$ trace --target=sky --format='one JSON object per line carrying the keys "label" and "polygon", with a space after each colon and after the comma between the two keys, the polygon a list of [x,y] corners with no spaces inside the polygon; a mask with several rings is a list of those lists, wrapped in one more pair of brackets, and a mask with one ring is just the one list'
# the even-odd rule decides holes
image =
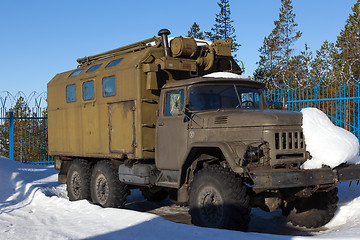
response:
{"label": "sky", "polygon": [[[27,95],[34,91],[38,93],[45,92],[47,83],[58,73],[77,68],[76,59],[82,57],[96,54],[156,36],[160,29],[166,28],[171,31],[170,37],[185,36],[191,25],[195,22],[199,23],[201,31],[209,31],[215,22],[215,15],[220,12],[216,0],[196,0],[169,1],[159,0],[150,2],[139,0],[128,1],[108,0],[101,1],[83,0],[72,1],[66,0],[59,1],[37,0],[33,1],[21,0],[2,0],[0,8],[0,96],[4,96],[4,90],[16,95],[17,91],[22,91]],[[278,19],[279,9],[281,5],[281,0],[230,0],[231,16],[236,32],[238,42],[242,45],[237,53],[238,59],[242,60],[245,66],[245,76],[252,76],[259,58],[259,49],[262,45],[264,37],[268,36],[274,26],[273,22]],[[324,41],[335,42],[338,35],[343,28],[356,0],[294,0],[293,5],[296,16],[295,20],[303,34],[295,46],[298,54],[303,48],[306,42],[314,55]]]}

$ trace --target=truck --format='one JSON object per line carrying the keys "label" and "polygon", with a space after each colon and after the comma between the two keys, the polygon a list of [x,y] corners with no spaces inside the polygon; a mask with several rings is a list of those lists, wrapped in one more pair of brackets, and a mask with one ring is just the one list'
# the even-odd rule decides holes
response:
{"label": "truck", "polygon": [[48,153],[54,158],[59,184],[66,184],[69,201],[86,199],[103,207],[124,207],[131,189],[139,189],[148,201],[161,201],[169,196],[176,204],[188,205],[192,223],[199,226],[240,230],[245,231],[249,225],[251,208],[257,207],[269,213],[281,208],[283,214],[292,225],[310,228],[321,227],[330,221],[337,208],[337,182],[360,180],[360,166],[344,164],[334,169],[327,167],[305,170],[299,167],[312,156],[306,149],[306,141],[303,134],[301,113],[269,108],[264,96],[264,84],[239,75],[245,68],[231,57],[232,39],[224,39],[211,42],[183,37],[168,38],[170,30],[162,29],[155,37],[96,55],[77,59],[79,64],[76,69],[57,74],[47,85],[48,119]]}

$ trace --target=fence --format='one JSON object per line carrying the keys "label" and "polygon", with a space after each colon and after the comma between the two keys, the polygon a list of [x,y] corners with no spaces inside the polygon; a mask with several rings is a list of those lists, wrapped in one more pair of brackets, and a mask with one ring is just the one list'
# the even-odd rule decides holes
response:
{"label": "fence", "polygon": [[[52,164],[53,160],[47,154],[47,128],[46,93],[39,94],[33,93],[27,97],[22,92],[14,96],[7,92],[3,92],[4,96],[0,95],[0,155],[22,162],[34,164]],[[356,80],[349,84],[327,85],[320,85],[320,82],[311,86],[296,88],[289,88],[285,86],[278,89],[265,91],[266,98],[271,108],[279,108],[286,104],[286,109],[293,111],[299,111],[303,108],[308,107],[315,107],[326,113],[335,125],[346,129],[355,134],[360,141],[359,129],[360,117],[360,87]]]}
{"label": "fence", "polygon": [[297,88],[292,88],[280,87],[280,89],[266,91],[265,94],[271,108],[279,108],[284,105],[287,110],[294,111],[300,111],[302,108],[311,107],[317,108],[323,111],[332,121],[335,125],[343,128],[351,132],[358,137],[360,142],[359,126],[360,116],[360,89],[357,81],[353,81],[352,83],[344,84],[320,86],[320,82],[312,86]]}
{"label": "fence", "polygon": [[38,94],[34,92],[27,96],[21,92],[14,96],[7,92],[3,92],[0,96],[0,155],[25,163],[36,164],[52,164],[53,160],[47,155],[47,113],[45,104],[46,97],[46,93]]}

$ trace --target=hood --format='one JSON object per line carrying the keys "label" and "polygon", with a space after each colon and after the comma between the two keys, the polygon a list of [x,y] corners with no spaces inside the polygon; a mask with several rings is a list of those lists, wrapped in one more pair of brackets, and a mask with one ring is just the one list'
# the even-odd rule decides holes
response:
{"label": "hood", "polygon": [[216,112],[212,112],[202,113],[198,116],[207,120],[207,125],[209,128],[216,127],[252,127],[275,126],[281,126],[302,125],[302,114],[298,112],[294,112],[281,110],[253,110],[239,109],[237,110],[223,110]]}

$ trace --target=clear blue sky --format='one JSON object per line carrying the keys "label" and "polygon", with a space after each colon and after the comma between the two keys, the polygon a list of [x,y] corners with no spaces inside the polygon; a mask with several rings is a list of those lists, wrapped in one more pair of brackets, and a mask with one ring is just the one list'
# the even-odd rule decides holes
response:
{"label": "clear blue sky", "polygon": [[[82,0],[70,1],[66,0],[54,1],[2,0],[0,10],[0,92],[7,91],[14,93],[18,91],[23,91],[27,94],[33,91],[41,92],[46,91],[46,84],[55,74],[76,68],[77,64],[76,59],[116,48],[157,35],[158,29],[167,28],[172,32],[171,36],[185,35],[194,21],[198,23],[202,31],[209,31],[214,23],[215,16],[219,11],[217,0],[145,1],[132,1],[106,0],[102,1]],[[246,70],[245,75],[251,75],[256,68],[256,63],[259,59],[259,50],[264,39],[274,27],[273,21],[278,19],[279,9],[281,4],[280,0],[230,0],[231,10],[238,41],[242,46],[236,55],[244,62]],[[296,43],[297,51],[303,50],[304,43],[308,43],[314,54],[324,40],[335,41],[351,11],[351,7],[355,4],[356,0],[292,0],[299,30],[303,32],[303,37]]]}

